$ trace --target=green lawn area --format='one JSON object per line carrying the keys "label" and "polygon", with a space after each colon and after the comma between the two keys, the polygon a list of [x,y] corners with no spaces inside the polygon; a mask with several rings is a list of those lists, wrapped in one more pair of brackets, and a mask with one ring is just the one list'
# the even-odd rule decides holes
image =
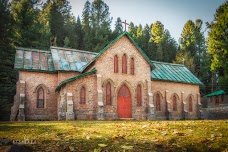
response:
{"label": "green lawn area", "polygon": [[[31,147],[35,151],[96,151],[94,152],[103,151],[192,151],[219,151],[228,152],[228,120],[205,120],[183,121],[131,121],[60,121],[50,122],[52,121],[38,122],[0,122],[0,138],[6,138],[12,140],[26,141],[24,139],[35,140],[37,144],[27,144],[26,146]],[[0,151],[10,147],[10,145],[1,145]]]}

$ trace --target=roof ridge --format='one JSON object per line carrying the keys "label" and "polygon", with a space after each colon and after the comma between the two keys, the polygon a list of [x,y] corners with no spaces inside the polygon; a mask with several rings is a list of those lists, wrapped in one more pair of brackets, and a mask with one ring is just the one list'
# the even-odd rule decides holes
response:
{"label": "roof ridge", "polygon": [[17,50],[30,51],[37,52],[50,53],[51,55],[51,51],[44,50],[38,49],[28,48],[20,47],[16,47],[16,51]]}
{"label": "roof ridge", "polygon": [[182,64],[173,63],[163,62],[159,61],[155,61],[151,60],[152,63],[157,63],[166,64],[180,66],[186,66]]}
{"label": "roof ridge", "polygon": [[54,49],[59,49],[64,50],[68,50],[76,52],[81,52],[93,54],[97,55],[98,53],[97,52],[93,52],[89,51],[81,50],[70,48],[60,47],[52,46],[49,48]]}

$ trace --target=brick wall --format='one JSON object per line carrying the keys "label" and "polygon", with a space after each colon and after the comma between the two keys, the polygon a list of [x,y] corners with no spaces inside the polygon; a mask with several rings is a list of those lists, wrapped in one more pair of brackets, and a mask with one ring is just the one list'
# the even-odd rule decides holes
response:
{"label": "brick wall", "polygon": [[[20,71],[19,74],[19,80],[21,80],[25,81],[26,86],[25,95],[25,112],[26,120],[35,119],[47,120],[52,119],[57,119],[57,93],[55,93],[55,89],[57,85],[58,79],[58,78],[57,74],[52,74],[37,72],[32,72]],[[37,93],[37,87],[41,85],[44,89],[45,95],[45,104],[44,108],[38,108],[36,107]]]}
{"label": "brick wall", "polygon": [[68,72],[60,71],[58,73],[58,84],[67,79],[71,78],[80,74],[79,72],[67,71]]}
{"label": "brick wall", "polygon": [[[197,117],[198,104],[197,103],[198,99],[199,87],[198,85],[188,84],[179,83],[162,81],[152,81],[152,92],[154,95],[158,92],[160,92],[163,98],[162,97],[161,104],[161,111],[156,111],[156,115],[158,119],[164,119],[166,118],[165,107],[166,101],[169,101],[170,103],[170,107],[169,105],[170,111],[170,119],[183,119],[183,102],[186,102],[186,106],[185,107],[187,111],[185,120],[186,119],[196,119]],[[178,97],[177,104],[177,111],[173,111],[173,109],[172,98],[175,93]],[[188,109],[189,111],[188,105],[189,107],[188,99],[189,95],[192,95],[193,99],[193,112],[189,112]],[[157,105],[154,102],[155,106]]]}
{"label": "brick wall", "polygon": [[[96,119],[97,103],[97,92],[96,87],[97,89],[96,82],[96,76],[97,75],[93,74],[68,83],[65,87],[67,92],[71,92],[73,96],[73,105],[76,119],[82,119],[86,120],[91,119]],[[86,88],[86,103],[84,104],[80,104],[80,91],[83,86]],[[61,92],[60,93],[61,95]]]}

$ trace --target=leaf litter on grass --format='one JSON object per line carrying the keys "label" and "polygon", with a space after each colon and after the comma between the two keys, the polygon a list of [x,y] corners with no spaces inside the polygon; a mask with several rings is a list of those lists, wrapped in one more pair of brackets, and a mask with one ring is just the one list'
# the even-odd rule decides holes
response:
{"label": "leaf litter on grass", "polygon": [[[94,151],[94,149],[112,151],[123,151],[122,146],[133,146],[131,150],[142,151],[162,151],[164,150],[177,151],[226,151],[228,143],[227,120],[215,120],[211,121],[203,120],[198,120],[194,121],[190,120],[191,121],[85,121],[55,122],[35,122],[7,123],[0,124],[0,127],[4,125],[9,127],[1,127],[7,129],[0,131],[0,137],[7,137],[12,140],[23,139],[22,134],[30,138],[36,138],[37,144],[32,146],[37,151],[37,149],[42,149],[39,151],[47,151],[53,148],[56,151]],[[108,146],[103,147],[99,146],[100,143]]]}

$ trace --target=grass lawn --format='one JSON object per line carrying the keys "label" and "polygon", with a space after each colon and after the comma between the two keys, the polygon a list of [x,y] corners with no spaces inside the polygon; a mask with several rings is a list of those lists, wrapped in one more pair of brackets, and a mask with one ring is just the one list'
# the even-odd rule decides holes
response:
{"label": "grass lawn", "polygon": [[[37,142],[34,144],[27,144],[26,146],[31,148],[35,151],[87,151],[95,152],[104,151],[192,151],[219,151],[228,152],[228,120],[196,120],[192,121],[77,121],[33,122],[0,122],[0,138],[5,138],[18,141],[33,140]],[[9,148],[11,145],[0,145],[0,151]]]}

